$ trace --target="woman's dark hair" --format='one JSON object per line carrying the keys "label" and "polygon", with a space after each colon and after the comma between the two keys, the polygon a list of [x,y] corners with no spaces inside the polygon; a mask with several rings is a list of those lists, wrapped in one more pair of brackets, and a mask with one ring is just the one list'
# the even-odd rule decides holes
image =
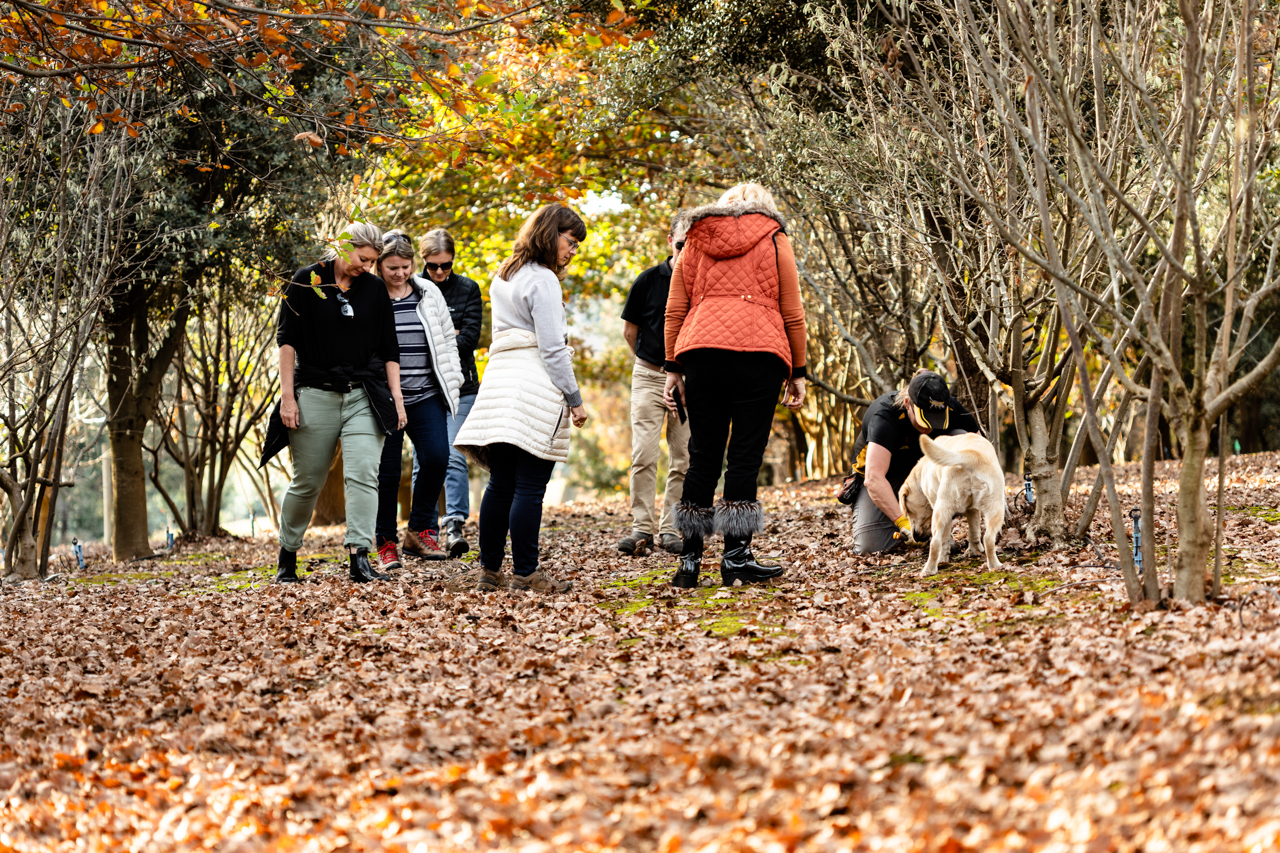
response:
{"label": "woman's dark hair", "polygon": [[584,222],[577,213],[558,203],[551,203],[542,207],[526,220],[516,237],[511,256],[503,263],[498,272],[498,277],[506,281],[528,263],[537,263],[555,272],[558,277],[564,275],[559,263],[559,236],[566,231],[579,242],[586,238],[587,230]]}

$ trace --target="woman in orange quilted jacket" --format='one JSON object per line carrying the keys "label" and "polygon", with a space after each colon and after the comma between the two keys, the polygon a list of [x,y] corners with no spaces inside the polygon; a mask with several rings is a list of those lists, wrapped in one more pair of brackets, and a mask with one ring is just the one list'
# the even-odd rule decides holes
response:
{"label": "woman in orange quilted jacket", "polygon": [[[666,311],[666,403],[675,412],[683,405],[690,421],[690,462],[675,519],[684,539],[679,567],[671,583],[678,588],[696,588],[706,538],[716,531],[725,536],[720,571],[722,584],[763,582],[783,574],[781,566],[758,563],[750,550],[752,536],[763,529],[763,509],[757,498],[756,484],[780,391],[785,387],[784,406],[799,409],[805,394],[806,332],[794,254],[785,230],[786,222],[767,189],[751,182],[730,188],[716,203],[686,213],[689,228],[672,276]],[[723,497],[712,506],[723,459],[726,465]]]}

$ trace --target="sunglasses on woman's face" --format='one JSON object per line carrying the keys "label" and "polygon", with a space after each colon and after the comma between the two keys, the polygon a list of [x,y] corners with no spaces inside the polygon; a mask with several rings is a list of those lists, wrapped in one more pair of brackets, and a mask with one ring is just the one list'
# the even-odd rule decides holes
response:
{"label": "sunglasses on woman's face", "polygon": [[341,313],[344,317],[353,318],[354,316],[354,312],[351,305],[342,293],[336,293],[335,295],[341,307]]}
{"label": "sunglasses on woman's face", "polygon": [[439,263],[425,262],[425,268],[429,271],[433,272],[440,271],[451,271],[453,264],[452,260],[449,262]]}

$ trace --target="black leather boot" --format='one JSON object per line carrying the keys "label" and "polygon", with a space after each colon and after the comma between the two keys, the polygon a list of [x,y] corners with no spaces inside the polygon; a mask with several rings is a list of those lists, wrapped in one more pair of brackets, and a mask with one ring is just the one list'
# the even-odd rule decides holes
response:
{"label": "black leather boot", "polygon": [[296,552],[287,550],[282,546],[279,553],[276,582],[286,584],[301,583],[301,579],[297,574],[297,567]]}
{"label": "black leather boot", "polygon": [[349,575],[351,581],[357,583],[364,583],[376,580],[390,580],[390,576],[374,570],[369,560],[367,549],[360,548],[354,553],[350,554]]}
{"label": "black leather boot", "polygon": [[784,569],[779,565],[760,564],[754,557],[750,549],[751,535],[741,536],[726,535],[721,564],[722,585],[731,587],[736,580],[745,584],[764,582],[782,576]]}
{"label": "black leather boot", "polygon": [[457,559],[471,550],[470,545],[463,534],[463,523],[462,519],[452,518],[444,524],[445,532],[445,549],[451,559]]}
{"label": "black leather boot", "polygon": [[679,566],[671,581],[675,588],[692,589],[697,588],[705,539],[714,532],[714,516],[712,507],[704,507],[682,501],[675,508],[676,527],[682,533],[683,541]]}
{"label": "black leather boot", "polygon": [[698,583],[704,547],[702,536],[696,535],[685,535],[678,568],[671,580],[671,585],[677,588],[686,589],[694,589],[698,587]]}

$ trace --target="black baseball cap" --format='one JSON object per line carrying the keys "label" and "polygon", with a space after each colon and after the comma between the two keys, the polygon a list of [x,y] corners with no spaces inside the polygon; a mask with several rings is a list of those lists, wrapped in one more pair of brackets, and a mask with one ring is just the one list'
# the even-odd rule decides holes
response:
{"label": "black baseball cap", "polygon": [[930,371],[920,371],[912,379],[908,387],[908,397],[915,411],[917,420],[928,429],[949,429],[949,406],[950,394],[946,381],[937,373]]}

